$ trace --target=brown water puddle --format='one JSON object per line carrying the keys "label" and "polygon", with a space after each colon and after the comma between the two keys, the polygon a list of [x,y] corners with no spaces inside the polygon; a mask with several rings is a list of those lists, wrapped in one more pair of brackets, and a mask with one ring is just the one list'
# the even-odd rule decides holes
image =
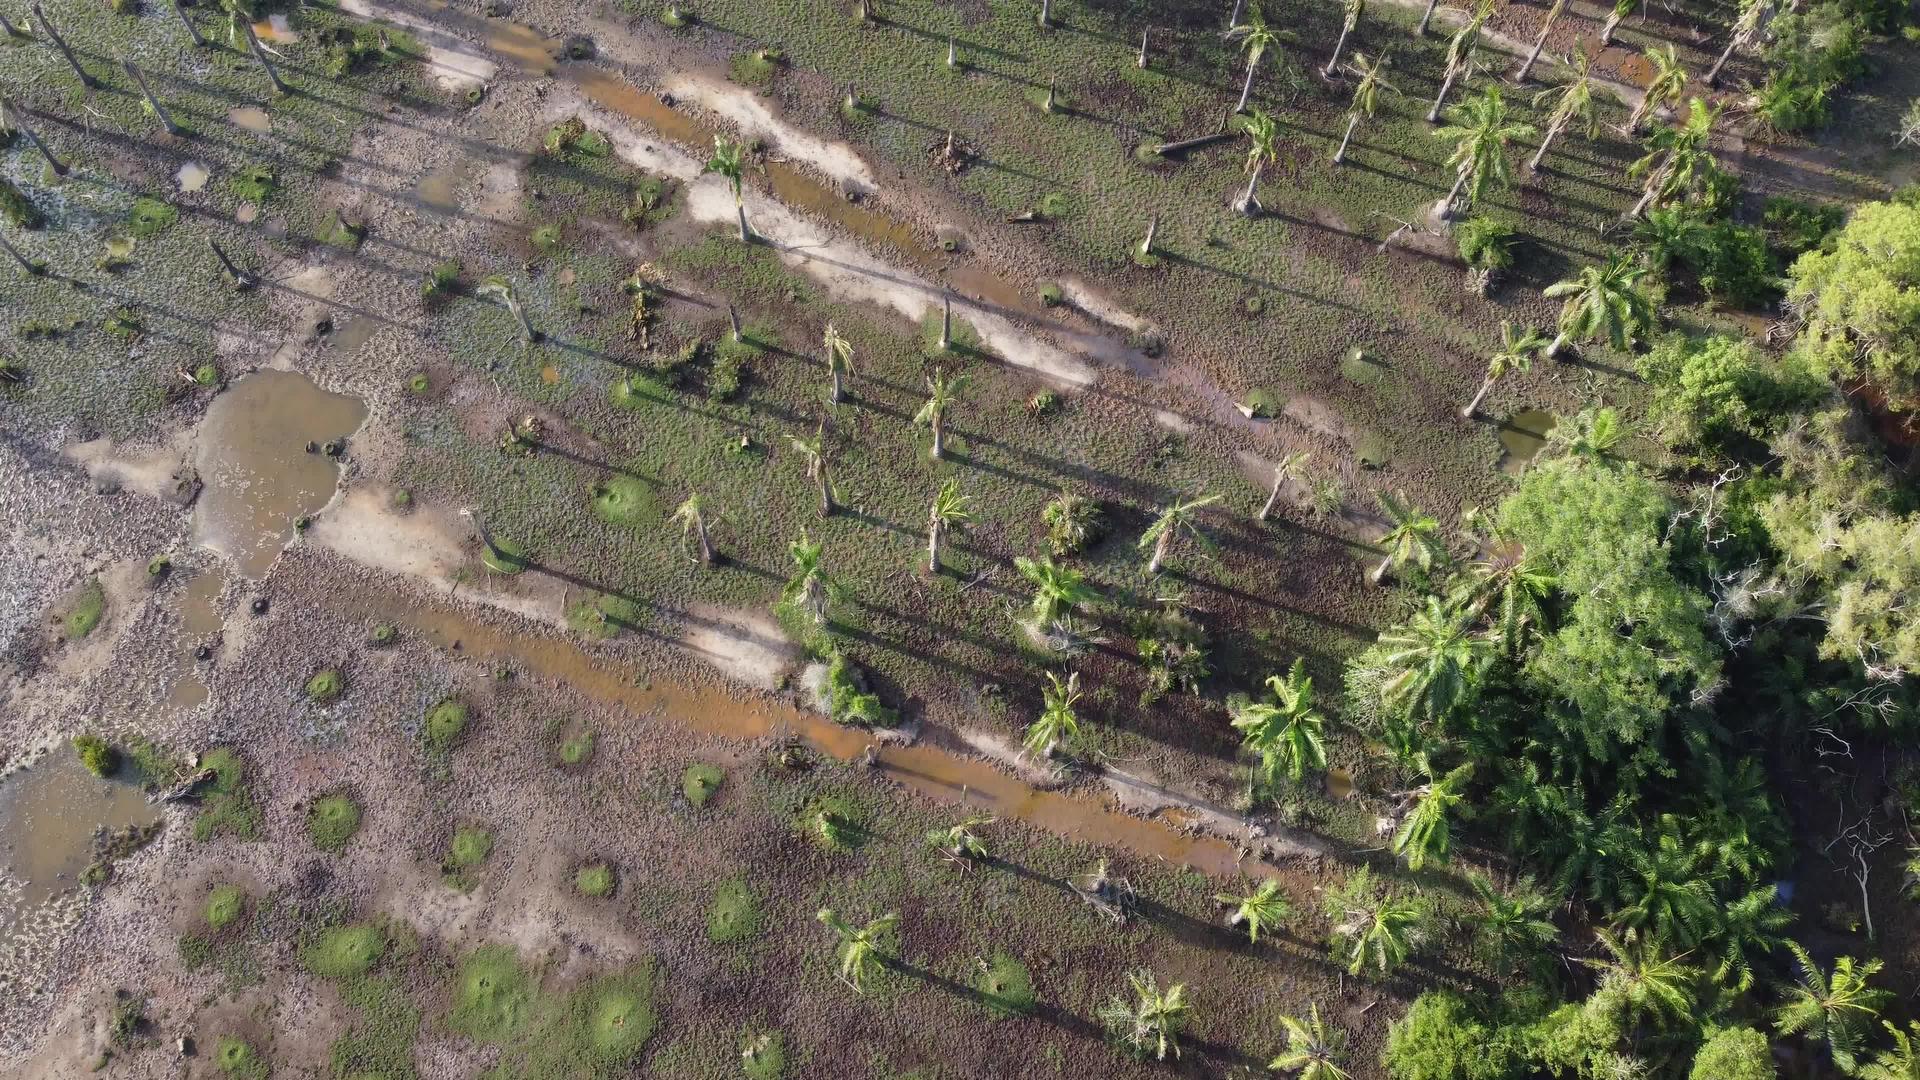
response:
{"label": "brown water puddle", "polygon": [[87,772],[72,749],[62,746],[33,766],[0,782],[0,862],[22,886],[10,909],[0,908],[0,928],[17,924],[26,911],[42,905],[57,894],[78,884],[79,875],[94,858],[93,837],[97,828],[117,829],[154,822],[160,816],[131,782],[98,779]]}
{"label": "brown water puddle", "polygon": [[379,330],[381,324],[378,320],[366,317],[354,317],[336,326],[328,339],[328,348],[337,357],[351,357]]}
{"label": "brown water puddle", "polygon": [[271,119],[263,108],[251,106],[233,108],[227,115],[229,122],[247,131],[264,134],[272,131]]}
{"label": "brown water puddle", "polygon": [[1539,453],[1558,421],[1552,414],[1543,410],[1526,410],[1515,414],[1499,427],[1498,438],[1503,451],[1499,463],[1500,471],[1510,475],[1519,475]]}
{"label": "brown water puddle", "polygon": [[[353,434],[368,415],[358,398],[325,392],[300,373],[266,369],[244,377],[214,400],[198,432],[197,468],[207,487],[195,507],[194,530],[197,541],[234,559],[240,572],[251,579],[261,577],[294,533],[296,518],[317,512],[332,496],[338,483],[339,465],[318,450],[327,442]],[[310,441],[317,449],[311,454],[304,448]]]}
{"label": "brown water puddle", "polygon": [[1352,797],[1354,793],[1354,782],[1351,772],[1344,768],[1335,767],[1327,770],[1324,779],[1324,791],[1328,797],[1337,800],[1342,800]]}
{"label": "brown water puddle", "polygon": [[[370,597],[364,594],[328,596],[354,617],[404,626],[438,648],[449,649],[458,641],[461,655],[560,682],[597,699],[639,713],[657,711],[695,731],[735,740],[793,736],[816,751],[846,762],[860,758],[873,740],[869,732],[836,724],[821,716],[779,702],[736,698],[716,689],[699,689],[646,680],[640,669],[628,664],[594,659],[563,638],[517,636],[445,609],[395,597]],[[1038,789],[984,762],[924,742],[908,746],[885,744],[877,749],[880,771],[916,792],[943,803],[963,803],[1080,841],[1122,848],[1220,876],[1239,874],[1243,867],[1235,846],[1223,839],[1179,833],[1190,819],[1170,810],[1154,820],[1138,818],[1082,796]]]}
{"label": "brown water puddle", "polygon": [[199,676],[195,651],[203,640],[222,629],[224,622],[217,602],[227,580],[226,571],[217,565],[196,573],[187,583],[182,594],[179,611],[179,628],[172,646],[175,657],[175,673],[168,697],[168,711],[178,714],[196,707],[208,698],[208,688]]}
{"label": "brown water puddle", "polygon": [[462,158],[456,162],[430,171],[415,186],[414,193],[417,200],[423,207],[450,214],[457,213],[460,208],[459,190],[466,184],[478,162],[471,158]]}

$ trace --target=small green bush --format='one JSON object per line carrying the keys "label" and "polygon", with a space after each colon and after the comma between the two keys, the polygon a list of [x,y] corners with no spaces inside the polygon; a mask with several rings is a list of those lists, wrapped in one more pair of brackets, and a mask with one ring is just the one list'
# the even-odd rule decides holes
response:
{"label": "small green bush", "polygon": [[316,704],[325,704],[334,701],[344,692],[344,680],[342,674],[336,669],[328,668],[320,671],[311,677],[305,687],[306,696]]}
{"label": "small green bush", "polygon": [[80,590],[61,621],[65,639],[74,640],[86,637],[98,626],[104,615],[105,603],[104,589],[98,579],[92,579]]}
{"label": "small green bush", "polygon": [[1515,233],[1511,225],[1489,217],[1474,217],[1458,225],[1455,230],[1455,237],[1461,259],[1471,268],[1483,271],[1509,268],[1513,261],[1512,249]]}
{"label": "small green bush", "polygon": [[179,213],[177,208],[160,200],[144,196],[135,199],[129,211],[127,222],[129,231],[138,238],[155,236],[173,226],[178,221]]}
{"label": "small green bush", "polygon": [[361,821],[361,810],[353,799],[345,793],[335,793],[316,799],[310,810],[307,824],[310,837],[316,848],[326,852],[337,852],[342,850],[357,832]]}
{"label": "small green bush", "polygon": [[119,767],[119,756],[116,750],[101,737],[90,734],[81,734],[72,737],[72,744],[83,766],[93,775],[104,778],[112,776]]}
{"label": "small green bush", "polygon": [[210,387],[216,385],[220,380],[220,370],[217,364],[210,362],[199,365],[194,371],[194,384],[204,387]]}
{"label": "small green bush", "polygon": [[210,890],[204,909],[204,920],[210,930],[218,932],[234,924],[246,913],[247,894],[240,886],[232,884],[218,884]]}
{"label": "small green bush", "polygon": [[218,1042],[214,1058],[216,1064],[224,1074],[237,1080],[265,1080],[269,1075],[269,1066],[263,1057],[247,1041],[231,1036],[224,1036]]}
{"label": "small green bush", "polygon": [[716,891],[708,910],[707,925],[709,940],[715,944],[729,944],[745,940],[758,934],[762,920],[757,900],[744,879],[723,883]]}
{"label": "small green bush", "polygon": [[423,728],[423,740],[429,750],[443,752],[451,749],[458,741],[466,729],[469,719],[469,713],[465,704],[456,699],[448,698],[435,705],[426,715]]}
{"label": "small green bush", "polygon": [[578,892],[585,896],[593,898],[603,898],[612,894],[616,883],[613,869],[606,863],[594,863],[579,868],[575,876],[575,886]]}

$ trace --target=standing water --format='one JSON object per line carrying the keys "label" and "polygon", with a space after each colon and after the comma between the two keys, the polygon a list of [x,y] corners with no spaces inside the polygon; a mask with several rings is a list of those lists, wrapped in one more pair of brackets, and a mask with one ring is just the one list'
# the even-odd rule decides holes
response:
{"label": "standing water", "polygon": [[231,389],[214,400],[199,431],[196,467],[207,487],[195,508],[194,529],[197,541],[234,559],[242,575],[255,579],[263,575],[295,532],[295,519],[315,513],[330,500],[338,483],[339,465],[323,452],[326,444],[354,433],[368,414],[359,398],[326,392],[300,373],[263,369],[236,382]]}
{"label": "standing water", "polygon": [[1552,414],[1543,410],[1526,410],[1515,414],[1499,427],[1498,436],[1503,452],[1499,461],[1499,470],[1510,475],[1519,475],[1541,450],[1558,421]]}
{"label": "standing water", "polygon": [[159,816],[134,783],[96,778],[81,765],[76,754],[63,746],[35,765],[0,782],[0,859],[7,879],[6,902],[0,905],[0,932],[10,934],[57,894],[78,884],[80,875],[94,858],[93,838],[97,829],[117,830],[152,823]]}

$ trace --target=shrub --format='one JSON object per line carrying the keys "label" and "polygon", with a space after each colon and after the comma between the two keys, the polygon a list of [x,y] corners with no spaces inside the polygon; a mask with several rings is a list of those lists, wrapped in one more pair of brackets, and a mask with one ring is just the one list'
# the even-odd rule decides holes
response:
{"label": "shrub", "polygon": [[1098,504],[1092,499],[1068,492],[1062,492],[1045,505],[1041,517],[1046,528],[1049,546],[1054,556],[1063,557],[1079,553],[1098,540],[1103,532],[1103,516]]}
{"label": "shrub", "polygon": [[329,668],[321,670],[310,678],[305,687],[306,696],[315,704],[324,704],[332,702],[340,696],[344,689],[344,682],[341,673],[336,669]]}
{"label": "shrub", "polygon": [[1382,1059],[1392,1080],[1515,1080],[1525,1072],[1509,1040],[1493,1029],[1465,998],[1449,990],[1423,992],[1404,1017],[1390,1026],[1387,1047]]}
{"label": "shrub", "polygon": [[1739,308],[1753,308],[1770,300],[1780,291],[1779,279],[1774,272],[1765,234],[1761,229],[1723,221],[1711,226],[1705,233],[1697,249],[1689,255],[1689,261],[1703,290],[1716,299]]}
{"label": "shrub", "polygon": [[275,173],[269,166],[258,164],[243,167],[230,178],[229,185],[234,194],[242,200],[258,203],[263,201],[275,190],[276,180]]}
{"label": "shrub", "polygon": [[1845,209],[1838,204],[1812,203],[1787,196],[1770,196],[1765,201],[1762,222],[1772,246],[1784,259],[1791,260],[1808,251],[1822,248],[1830,235],[1844,223]]}
{"label": "shrub", "polygon": [[245,913],[247,897],[243,888],[233,884],[218,884],[210,890],[204,909],[204,920],[209,929],[216,932],[236,923]]}
{"label": "shrub", "polygon": [[557,754],[559,760],[563,765],[572,766],[582,765],[592,758],[594,739],[592,731],[581,731],[573,736],[563,739],[558,748]]}
{"label": "shrub", "polygon": [[1507,223],[1487,217],[1474,217],[1460,224],[1454,231],[1460,257],[1471,268],[1482,271],[1506,269],[1512,265],[1513,259],[1512,249],[1515,235],[1514,229]]}
{"label": "shrub", "polygon": [[1694,339],[1678,333],[1663,337],[1639,362],[1640,373],[1654,389],[1650,414],[1663,440],[1671,446],[1696,448],[1721,453],[1739,450],[1766,433],[1774,419],[1809,401],[1821,389],[1808,378],[1796,378],[1770,366],[1754,344],[1745,339],[1718,335]]}
{"label": "shrub", "polygon": [[616,883],[613,869],[606,863],[594,863],[579,868],[575,876],[575,887],[582,895],[593,898],[603,898],[612,894]]}
{"label": "shrub", "polygon": [[307,823],[310,837],[315,846],[322,851],[335,852],[341,851],[357,832],[361,819],[361,810],[350,796],[343,793],[334,793],[317,799],[310,810]]}
{"label": "shrub", "polygon": [[451,749],[465,731],[469,718],[468,707],[456,699],[448,698],[435,705],[426,715],[423,727],[423,740],[429,750],[443,752]]}
{"label": "shrub", "polygon": [[1688,1080],[1772,1080],[1777,1074],[1768,1039],[1764,1034],[1750,1027],[1729,1027],[1712,1031],[1695,1055]]}
{"label": "shrub", "polygon": [[119,756],[116,750],[102,738],[90,733],[73,736],[72,744],[82,764],[89,772],[98,777],[109,777],[117,771],[119,764]]}

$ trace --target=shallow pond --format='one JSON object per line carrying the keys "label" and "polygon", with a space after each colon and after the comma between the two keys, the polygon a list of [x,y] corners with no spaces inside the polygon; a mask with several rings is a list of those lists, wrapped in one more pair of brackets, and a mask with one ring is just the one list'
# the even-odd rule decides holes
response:
{"label": "shallow pond", "polygon": [[1510,475],[1518,475],[1539,453],[1557,423],[1556,416],[1543,410],[1525,410],[1515,414],[1499,425],[1498,436],[1503,452],[1499,460],[1499,470]]}
{"label": "shallow pond", "polygon": [[97,829],[117,830],[159,820],[158,810],[147,803],[138,785],[125,780],[103,780],[88,773],[72,749],[61,745],[29,768],[0,780],[0,862],[19,889],[8,893],[9,904],[0,907],[0,931],[18,925],[26,913],[79,883],[79,877],[93,859],[93,838]]}

